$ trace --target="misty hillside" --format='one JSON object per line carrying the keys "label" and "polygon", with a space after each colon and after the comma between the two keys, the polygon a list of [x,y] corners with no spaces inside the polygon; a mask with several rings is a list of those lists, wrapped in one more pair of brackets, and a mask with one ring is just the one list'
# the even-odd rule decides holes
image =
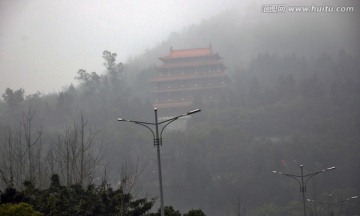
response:
{"label": "misty hillside", "polygon": [[357,14],[291,14],[271,14],[261,13],[257,4],[253,4],[242,11],[235,9],[224,12],[207,20],[202,21],[201,24],[193,25],[178,32],[172,33],[168,38],[150,50],[146,50],[143,55],[131,58],[128,63],[137,68],[145,68],[154,64],[159,64],[158,57],[166,55],[170,47],[177,49],[183,49],[197,47],[206,47],[212,44],[213,49],[218,52],[224,59],[225,64],[229,69],[229,74],[236,68],[247,67],[249,62],[260,53],[268,52],[272,54],[285,55],[295,53],[300,57],[306,56],[311,58],[323,53],[335,53],[341,49],[358,56],[360,49],[358,39],[360,37],[359,24],[355,22]]}
{"label": "misty hillside", "polygon": [[[222,58],[227,69],[226,71],[229,76],[233,76],[236,70],[249,67],[251,61],[259,55],[267,53],[280,56],[291,55],[295,55],[299,58],[306,57],[309,59],[315,58],[324,53],[335,57],[339,51],[344,50],[354,56],[358,57],[360,52],[359,40],[360,36],[359,24],[355,22],[356,18],[356,14],[305,14],[271,14],[261,13],[259,4],[253,4],[242,11],[235,9],[224,12],[207,20],[202,21],[201,24],[189,26],[181,31],[172,33],[169,38],[163,41],[152,49],[146,51],[141,55],[128,59],[127,64],[126,76],[134,82],[140,81],[140,83],[134,83],[133,86],[146,86],[145,89],[136,89],[146,94],[148,86],[145,81],[154,75],[154,71],[153,66],[160,64],[159,57],[167,55],[171,46],[175,49],[182,49],[212,46],[214,51],[219,53]],[[145,97],[152,97],[148,95]]]}
{"label": "misty hillside", "polygon": [[[165,131],[161,148],[162,156],[165,204],[183,212],[193,209],[202,209],[208,216],[236,215],[235,209],[246,210],[246,215],[255,216],[267,215],[274,216],[302,215],[302,203],[298,184],[293,179],[273,174],[273,170],[296,174],[300,173],[300,164],[304,166],[304,173],[310,173],[336,165],[336,170],[320,174],[310,180],[307,185],[306,198],[322,201],[328,200],[330,192],[334,203],[360,193],[360,159],[360,81],[359,32],[351,14],[285,15],[259,13],[257,5],[246,13],[230,10],[171,35],[161,43],[124,63],[111,51],[103,51],[104,72],[91,72],[81,69],[74,75],[78,84],[70,87],[57,94],[43,95],[39,94],[27,95],[23,89],[7,89],[2,95],[3,100],[0,104],[0,142],[1,146],[0,185],[1,191],[10,186],[23,190],[22,184],[26,179],[39,188],[51,187],[50,176],[57,172],[61,184],[70,188],[74,183],[84,188],[90,184],[111,186],[132,194],[137,198],[157,198],[152,212],[159,206],[156,155],[151,133],[138,125],[116,121],[117,117],[142,121],[154,121],[149,79],[156,74],[155,66],[160,64],[158,57],[167,55],[170,48],[179,49],[210,46],[222,57],[231,81],[230,92],[215,103],[208,103],[200,98],[194,103],[194,107],[203,110],[190,118],[187,129],[183,131]],[[359,200],[353,200],[333,210],[340,215],[360,215]],[[310,214],[328,214],[329,208],[307,205]],[[34,201],[33,205],[38,212],[44,207]]]}

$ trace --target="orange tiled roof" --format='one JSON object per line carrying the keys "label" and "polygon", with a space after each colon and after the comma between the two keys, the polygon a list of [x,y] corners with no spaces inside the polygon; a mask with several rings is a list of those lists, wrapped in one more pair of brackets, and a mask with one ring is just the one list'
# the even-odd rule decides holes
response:
{"label": "orange tiled roof", "polygon": [[220,84],[209,86],[202,86],[188,87],[180,88],[182,87],[176,88],[172,88],[166,89],[168,88],[162,89],[155,89],[151,91],[154,93],[162,93],[179,92],[183,92],[188,91],[188,92],[201,90],[212,89],[217,89],[226,88],[227,86],[225,83],[224,84]]}
{"label": "orange tiled roof", "polygon": [[215,60],[211,60],[213,61],[208,61],[200,62],[202,61],[196,62],[186,62],[182,63],[164,64],[157,67],[159,69],[177,68],[188,67],[195,67],[202,66],[215,65],[219,65],[223,68],[225,69],[225,67],[221,61]]}
{"label": "orange tiled roof", "polygon": [[207,78],[222,77],[226,77],[225,73],[222,71],[220,71],[218,72],[201,73],[195,74],[183,74],[168,76],[159,76],[150,80],[152,82],[157,82],[181,80],[189,80],[203,78]]}
{"label": "orange tiled roof", "polygon": [[210,48],[196,48],[192,49],[174,50],[170,50],[170,54],[164,57],[160,57],[161,60],[166,59],[176,58],[195,57],[203,56],[216,55],[216,53],[213,53],[212,49]]}

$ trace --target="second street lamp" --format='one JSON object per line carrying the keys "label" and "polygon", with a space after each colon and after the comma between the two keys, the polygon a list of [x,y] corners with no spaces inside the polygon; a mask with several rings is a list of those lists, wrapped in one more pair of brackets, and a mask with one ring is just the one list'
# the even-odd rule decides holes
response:
{"label": "second street lamp", "polygon": [[[330,202],[320,202],[315,200],[309,199],[307,199],[308,202],[312,202],[317,204],[326,205],[329,207],[330,216],[334,216],[334,211],[333,207],[338,206],[336,205],[342,204],[347,201],[349,201],[353,199],[357,199],[359,197],[357,196],[353,196],[339,201],[333,202],[331,198]],[[316,206],[315,208],[315,214],[316,212]],[[333,195],[329,194],[330,197]],[[341,210],[342,212],[342,209]]]}
{"label": "second street lamp", "polygon": [[295,179],[298,183],[300,187],[300,192],[302,193],[303,201],[303,206],[304,216],[306,216],[306,206],[305,199],[306,185],[309,179],[310,179],[314,176],[320,173],[328,171],[335,169],[335,167],[332,167],[328,168],[312,173],[305,175],[304,175],[303,171],[303,167],[304,166],[300,165],[301,171],[301,175],[295,175],[281,172],[277,171],[273,171],[274,174],[284,175],[285,176]]}
{"label": "second street lamp", "polygon": [[[160,199],[161,207],[160,205],[161,216],[165,216],[164,211],[163,189],[162,184],[162,175],[161,166],[160,149],[160,145],[162,145],[162,134],[166,126],[178,119],[201,111],[200,109],[196,109],[180,115],[164,120],[159,122],[158,119],[157,108],[154,108],[155,118],[155,122],[147,122],[131,120],[128,120],[121,118],[116,119],[119,121],[128,122],[134,123],[145,127],[150,130],[153,136],[154,142],[154,146],[158,147],[157,148],[158,169],[159,177]],[[164,124],[161,129],[160,134],[159,131],[159,127],[163,124]],[[151,127],[151,126],[155,126],[155,132]]]}

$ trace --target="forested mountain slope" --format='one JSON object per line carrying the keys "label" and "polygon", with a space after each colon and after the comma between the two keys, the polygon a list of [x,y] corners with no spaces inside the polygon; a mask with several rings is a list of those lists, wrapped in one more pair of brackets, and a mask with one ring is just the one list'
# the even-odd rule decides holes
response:
{"label": "forested mountain slope", "polygon": [[[57,173],[64,184],[80,183],[85,185],[91,182],[97,183],[105,177],[116,187],[124,174],[124,164],[139,164],[139,168],[128,166],[125,173],[138,181],[136,189],[129,187],[138,197],[145,194],[151,198],[158,195],[156,158],[151,135],[145,128],[117,122],[118,117],[143,121],[153,121],[149,79],[155,74],[154,66],[159,64],[158,57],[166,55],[170,47],[178,49],[210,46],[223,57],[231,83],[231,92],[218,103],[208,104],[200,99],[193,106],[203,110],[191,118],[187,131],[165,131],[162,148],[165,203],[181,210],[201,208],[209,215],[223,215],[232,213],[236,198],[246,208],[248,215],[263,215],[264,211],[272,215],[296,215],[302,212],[298,184],[292,179],[274,175],[272,171],[277,170],[298,174],[302,163],[307,173],[333,166],[337,169],[317,176],[308,183],[307,197],[318,200],[325,200],[330,192],[336,200],[359,194],[360,171],[360,84],[359,31],[352,14],[311,14],[307,15],[291,14],[262,14],[252,7],[251,12],[228,11],[172,35],[161,43],[122,64],[114,52],[104,51],[104,72],[91,72],[81,69],[75,75],[78,84],[56,94],[46,95],[26,95],[26,91],[7,89],[0,104],[1,159],[1,189],[10,184],[20,188],[23,180],[31,180],[35,186],[48,187],[50,174]],[[360,214],[359,201],[351,201],[342,210],[348,214]],[[74,155],[65,154],[67,147],[72,147]]]}

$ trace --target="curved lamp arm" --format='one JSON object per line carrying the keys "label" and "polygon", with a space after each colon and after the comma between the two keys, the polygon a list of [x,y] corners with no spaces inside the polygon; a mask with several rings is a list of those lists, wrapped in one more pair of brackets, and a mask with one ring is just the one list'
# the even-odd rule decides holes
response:
{"label": "curved lamp arm", "polygon": [[298,176],[290,174],[280,172],[276,171],[271,171],[275,174],[282,175],[295,179],[301,188],[301,183],[298,178],[298,177],[302,177],[300,176]]}
{"label": "curved lamp arm", "polygon": [[178,119],[178,118],[179,117],[175,118],[165,124],[162,128],[160,134],[160,138],[162,138],[162,134],[166,126],[167,126],[171,123]]}
{"label": "curved lamp arm", "polygon": [[160,134],[160,138],[162,138],[162,134],[164,130],[169,124],[182,117],[188,116],[201,111],[201,109],[197,109],[193,110],[178,116],[165,120],[157,124],[159,124],[159,125],[163,123],[166,123],[161,130]]}
{"label": "curved lamp arm", "polygon": [[139,121],[127,120],[128,119],[117,118],[117,121],[128,122],[134,123],[145,127],[150,130],[152,134],[154,139],[155,139],[155,135],[154,131],[147,125],[154,125],[154,123],[143,122]]}
{"label": "curved lamp arm", "polygon": [[134,123],[145,127],[150,130],[152,134],[154,139],[155,139],[155,135],[153,131],[150,127],[145,124],[138,122],[136,122]]}
{"label": "curved lamp arm", "polygon": [[329,167],[331,168],[327,168],[313,173],[305,175],[304,177],[308,177],[305,182],[305,187],[307,183],[311,178],[320,173],[328,171],[335,169],[335,167]]}

